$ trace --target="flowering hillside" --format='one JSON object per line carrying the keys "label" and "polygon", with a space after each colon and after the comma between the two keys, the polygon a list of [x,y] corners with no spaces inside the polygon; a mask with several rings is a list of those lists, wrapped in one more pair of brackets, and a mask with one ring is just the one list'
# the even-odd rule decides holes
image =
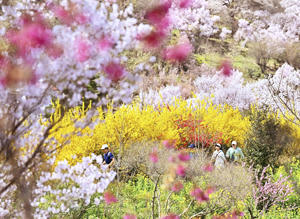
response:
{"label": "flowering hillside", "polygon": [[189,218],[295,218],[300,214],[299,168],[300,150],[300,1],[296,0],[113,0],[0,0],[0,214],[0,218],[121,218],[125,219],[148,218],[172,219]]}

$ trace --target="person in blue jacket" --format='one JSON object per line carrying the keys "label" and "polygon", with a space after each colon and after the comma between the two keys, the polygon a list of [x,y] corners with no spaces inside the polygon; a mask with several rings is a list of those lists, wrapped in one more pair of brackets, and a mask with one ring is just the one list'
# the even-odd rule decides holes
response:
{"label": "person in blue jacket", "polygon": [[109,150],[109,148],[107,144],[103,144],[101,148],[104,152],[103,159],[104,157],[103,162],[103,164],[109,165],[108,166],[109,169],[114,163],[114,156]]}

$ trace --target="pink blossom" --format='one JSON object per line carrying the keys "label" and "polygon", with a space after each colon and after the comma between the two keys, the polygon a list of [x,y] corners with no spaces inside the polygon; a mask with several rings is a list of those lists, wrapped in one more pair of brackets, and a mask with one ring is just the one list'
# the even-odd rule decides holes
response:
{"label": "pink blossom", "polygon": [[203,170],[207,172],[212,172],[214,168],[213,165],[209,164],[205,164],[207,165],[203,166]]}
{"label": "pink blossom", "polygon": [[172,3],[171,0],[167,0],[158,5],[146,12],[145,18],[153,25],[156,26],[160,26],[162,20],[164,20],[167,15]]}
{"label": "pink blossom", "polygon": [[141,36],[138,36],[137,39],[144,43],[145,47],[150,48],[155,48],[161,45],[161,44],[165,38],[166,37],[166,33],[161,31],[154,31],[154,30],[149,33],[149,34]]}
{"label": "pink blossom", "polygon": [[0,78],[0,85],[5,86],[7,85],[7,82],[5,78]]}
{"label": "pink blossom", "polygon": [[168,31],[168,27],[171,25],[171,21],[169,17],[170,16],[167,16],[163,18],[160,22],[155,25],[155,27],[158,31],[163,32],[164,32]]}
{"label": "pink blossom", "polygon": [[123,219],[137,219],[137,217],[135,215],[131,214],[125,214],[127,215],[123,216]]}
{"label": "pink blossom", "polygon": [[168,159],[169,162],[173,162],[173,164],[176,160],[176,157],[174,156],[170,156]]}
{"label": "pink blossom", "polygon": [[193,189],[190,194],[191,194],[191,196],[195,197],[195,198],[198,202],[202,202],[210,200],[209,199],[209,193],[210,195],[213,191],[213,189],[211,188],[209,188],[205,191],[204,191],[197,187],[198,188]]}
{"label": "pink blossom", "polygon": [[174,214],[169,214],[169,215],[159,218],[161,219],[180,219],[180,217]]}
{"label": "pink blossom", "polygon": [[77,50],[76,53],[77,51],[76,55],[76,59],[80,62],[83,62],[89,59],[90,55],[90,50],[91,46],[87,43],[87,41],[81,38],[78,38],[75,42],[75,46]]}
{"label": "pink blossom", "polygon": [[207,187],[209,188],[206,188],[206,194],[209,194],[207,195],[212,194],[215,190],[215,189],[211,187]]}
{"label": "pink blossom", "polygon": [[165,49],[163,53],[163,57],[167,60],[171,61],[172,62],[181,62],[185,60],[192,51],[192,45],[188,42],[186,42],[181,44]]}
{"label": "pink blossom", "polygon": [[74,18],[77,23],[81,25],[83,25],[87,23],[88,23],[89,19],[87,16],[82,13],[79,13],[75,15]]}
{"label": "pink blossom", "polygon": [[63,23],[67,25],[70,25],[73,21],[74,20],[71,13],[62,7],[63,6],[58,5],[52,6],[51,4],[50,8],[56,17]]}
{"label": "pink blossom", "polygon": [[176,192],[178,192],[183,189],[183,184],[180,182],[175,182],[171,188],[171,191]]}
{"label": "pink blossom", "polygon": [[185,176],[186,168],[184,166],[180,165],[178,165],[176,169],[176,174],[179,176],[183,176],[181,177]]}
{"label": "pink blossom", "polygon": [[55,59],[61,56],[63,53],[64,52],[62,47],[58,45],[54,44],[52,45],[48,47],[47,46],[46,52],[50,57]]}
{"label": "pink blossom", "polygon": [[116,81],[120,80],[125,74],[125,71],[123,67],[120,63],[114,61],[110,61],[103,69],[104,71],[111,80]]}
{"label": "pink blossom", "polygon": [[108,37],[104,37],[98,41],[98,49],[101,51],[105,51],[112,48],[113,44],[113,41]]}
{"label": "pink blossom", "polygon": [[37,83],[39,78],[38,77],[33,71],[30,79],[29,82],[29,84],[33,85]]}
{"label": "pink blossom", "polygon": [[165,140],[162,142],[164,146],[168,149],[171,149],[175,147],[175,140]]}
{"label": "pink blossom", "polygon": [[89,19],[89,17],[80,12],[75,8],[73,4],[73,8],[69,10],[67,10],[63,7],[60,5],[55,5],[52,3],[48,6],[50,9],[54,14],[60,21],[61,22],[67,25],[71,25],[74,21],[75,22],[81,25],[88,23]]}
{"label": "pink blossom", "polygon": [[193,0],[181,0],[179,4],[179,7],[182,8],[186,8],[192,5]]}
{"label": "pink blossom", "polygon": [[20,19],[18,23],[19,25],[24,26],[29,24],[33,22],[32,16],[26,13],[26,14],[21,15]]}
{"label": "pink blossom", "polygon": [[10,60],[9,62],[8,58],[5,57],[0,54],[0,69],[1,69],[5,72],[10,65]]}
{"label": "pink blossom", "polygon": [[221,73],[225,76],[227,77],[231,76],[231,75],[233,72],[231,62],[228,60],[223,60],[220,65],[219,69],[221,69]]}
{"label": "pink blossom", "polygon": [[158,162],[158,154],[156,148],[155,151],[154,149],[152,153],[150,153],[149,157],[150,155],[150,158],[151,162],[156,163]]}
{"label": "pink blossom", "polygon": [[190,155],[189,154],[185,152],[181,152],[178,156],[179,160],[184,161],[182,162],[186,162],[186,161],[190,160]]}
{"label": "pink blossom", "polygon": [[25,19],[26,18],[22,18],[23,21],[21,23],[25,26],[22,26],[20,30],[11,30],[7,32],[6,36],[9,41],[10,42],[16,46],[18,51],[18,54],[25,57],[28,51],[32,48],[43,47],[47,47],[51,45],[52,39],[52,35],[50,29],[48,29],[42,18],[38,15],[35,16],[36,20],[32,23],[29,18]]}
{"label": "pink blossom", "polygon": [[105,203],[109,205],[109,204],[116,203],[118,201],[114,195],[110,192],[106,192],[105,191],[104,196]]}

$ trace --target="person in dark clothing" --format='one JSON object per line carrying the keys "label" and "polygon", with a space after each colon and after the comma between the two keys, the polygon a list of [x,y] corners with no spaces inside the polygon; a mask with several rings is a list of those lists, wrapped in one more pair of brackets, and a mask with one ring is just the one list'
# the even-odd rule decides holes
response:
{"label": "person in dark clothing", "polygon": [[103,164],[109,165],[108,166],[109,169],[114,163],[114,155],[110,152],[107,144],[103,144],[101,148],[104,152],[103,159],[104,157],[103,162]]}

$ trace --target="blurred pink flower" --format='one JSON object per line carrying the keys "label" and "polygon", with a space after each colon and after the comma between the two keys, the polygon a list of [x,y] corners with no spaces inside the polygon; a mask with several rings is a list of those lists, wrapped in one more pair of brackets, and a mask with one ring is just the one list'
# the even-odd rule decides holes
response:
{"label": "blurred pink flower", "polygon": [[220,69],[222,74],[227,77],[231,76],[232,72],[233,74],[232,66],[231,62],[228,60],[223,60],[220,65],[219,68]]}
{"label": "blurred pink flower", "polygon": [[185,176],[185,174],[186,168],[184,166],[180,165],[178,165],[176,169],[176,174],[179,176],[183,176],[181,177]]}
{"label": "blurred pink flower", "polygon": [[167,60],[171,61],[172,62],[181,62],[185,60],[192,51],[192,45],[188,42],[184,42],[186,43],[179,44],[172,47],[170,47],[164,50],[163,55],[163,57]]}
{"label": "blurred pink flower", "polygon": [[210,164],[205,164],[207,165],[203,166],[203,170],[207,172],[212,172],[214,168],[214,166]]}
{"label": "blurred pink flower", "polygon": [[156,163],[158,162],[158,154],[156,149],[154,149],[152,153],[151,152],[149,156],[151,161],[151,162]]}
{"label": "blurred pink flower", "polygon": [[101,51],[105,51],[111,49],[113,45],[113,41],[108,37],[104,37],[98,41],[98,49]]}
{"label": "blurred pink flower", "polygon": [[110,61],[103,69],[106,74],[107,74],[108,78],[109,78],[113,81],[117,81],[121,79],[125,74],[125,71],[123,67],[120,63],[114,61]]}
{"label": "blurred pink flower", "polygon": [[169,162],[173,162],[173,164],[176,160],[176,157],[174,156],[170,156],[168,159]]}
{"label": "blurred pink flower", "polygon": [[131,214],[125,214],[127,215],[123,216],[123,219],[137,219],[137,217],[135,215]]}
{"label": "blurred pink flower", "polygon": [[10,62],[8,58],[0,54],[0,68],[4,73],[6,71],[10,64]]}
{"label": "blurred pink flower", "polygon": [[23,17],[21,22],[22,26],[21,26],[20,30],[9,30],[6,35],[6,36],[10,43],[14,44],[18,50],[18,54],[24,57],[25,57],[28,52],[31,48],[45,47],[49,47],[51,45],[52,41],[52,35],[51,31],[47,26],[42,17],[38,14],[33,17],[34,18]]}
{"label": "blurred pink flower", "polygon": [[160,26],[161,22],[165,19],[172,4],[172,1],[170,0],[167,0],[163,1],[158,5],[147,11],[145,15],[145,19],[146,19],[153,25],[157,27],[158,26]]}
{"label": "blurred pink flower", "polygon": [[81,25],[83,25],[87,23],[88,23],[89,19],[89,17],[88,17],[82,13],[79,13],[75,15],[74,18],[77,23]]}
{"label": "blurred pink flower", "polygon": [[179,7],[182,8],[186,8],[192,5],[193,0],[181,0],[179,4]]}
{"label": "blurred pink flower", "polygon": [[174,214],[169,214],[169,215],[159,218],[161,219],[180,219],[180,217]]}
{"label": "blurred pink flower", "polygon": [[155,25],[156,30],[160,31],[158,32],[163,32],[165,33],[170,30],[167,28],[171,25],[171,21],[169,17],[170,16],[167,16],[163,18],[160,22]]}
{"label": "blurred pink flower", "polygon": [[59,5],[50,5],[50,9],[59,20],[63,23],[67,25],[70,25],[74,20],[72,14],[63,7]]}
{"label": "blurred pink flower", "polygon": [[82,38],[79,38],[75,40],[75,46],[77,50],[76,53],[76,57],[79,62],[83,62],[89,59],[90,55],[90,49],[91,47],[86,40]]}
{"label": "blurred pink flower", "polygon": [[74,22],[81,25],[85,24],[89,22],[89,17],[84,14],[77,9],[79,8],[76,8],[76,4],[74,4],[70,5],[70,9],[68,10],[67,10],[62,6],[57,4],[51,3],[49,5],[48,3],[48,8],[51,10],[61,23],[68,25],[70,25]]}
{"label": "blurred pink flower", "polygon": [[18,25],[23,26],[27,25],[33,22],[33,17],[30,15],[26,13],[24,14],[22,14],[18,23]]}
{"label": "blurred pink flower", "polygon": [[50,57],[55,59],[61,56],[64,52],[62,47],[58,45],[54,44],[52,44],[52,45],[46,48],[46,52]]}
{"label": "blurred pink flower", "polygon": [[175,142],[176,144],[175,140],[165,140],[162,142],[164,146],[168,149],[171,149],[175,147]]}
{"label": "blurred pink flower", "polygon": [[209,193],[210,195],[213,191],[213,189],[211,188],[209,188],[205,191],[204,191],[197,187],[198,188],[194,188],[191,192],[191,194],[190,192],[191,196],[195,197],[195,198],[198,202],[202,202],[210,200],[209,199]]}
{"label": "blurred pink flower", "polygon": [[171,190],[171,191],[176,192],[178,192],[183,189],[183,184],[180,182],[176,182],[172,185]]}
{"label": "blurred pink flower", "polygon": [[189,154],[185,152],[181,152],[178,156],[179,160],[184,161],[182,162],[186,162],[186,161],[190,160],[190,155]]}
{"label": "blurred pink flower", "polygon": [[118,201],[114,195],[110,192],[106,192],[105,191],[104,196],[105,203],[109,205],[109,204],[116,203]]}
{"label": "blurred pink flower", "polygon": [[139,36],[138,35],[137,39],[144,43],[145,47],[150,48],[155,48],[161,45],[161,44],[165,38],[166,37],[166,33],[161,31],[154,31],[154,30],[149,33],[150,34]]}

